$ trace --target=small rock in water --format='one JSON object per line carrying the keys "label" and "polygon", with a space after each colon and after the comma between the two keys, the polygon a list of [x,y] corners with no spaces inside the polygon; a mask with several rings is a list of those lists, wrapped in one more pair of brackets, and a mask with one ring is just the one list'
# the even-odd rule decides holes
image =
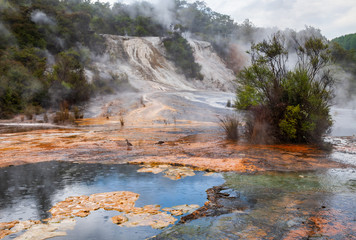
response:
{"label": "small rock in water", "polygon": [[206,191],[208,196],[208,201],[201,207],[192,213],[186,216],[184,216],[180,219],[180,223],[185,223],[189,221],[203,217],[211,216],[211,217],[229,213],[237,211],[243,211],[247,209],[249,205],[238,197],[233,197],[228,194],[221,191],[227,190],[222,186],[218,186],[209,189]]}

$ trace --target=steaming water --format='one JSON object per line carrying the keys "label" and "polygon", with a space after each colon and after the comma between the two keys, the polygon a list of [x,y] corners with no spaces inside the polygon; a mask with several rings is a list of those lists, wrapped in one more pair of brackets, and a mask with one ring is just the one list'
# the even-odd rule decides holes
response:
{"label": "steaming water", "polygon": [[356,135],[356,110],[352,109],[340,108],[334,108],[331,110],[334,122],[332,133],[333,136],[351,136]]}
{"label": "steaming water", "polygon": [[[76,196],[115,191],[130,191],[140,194],[140,198],[136,203],[137,207],[154,204],[159,204],[162,208],[185,204],[197,204],[202,206],[206,200],[206,189],[215,185],[219,185],[224,182],[221,176],[211,177],[205,177],[203,172],[197,172],[195,176],[185,178],[179,181],[174,181],[164,177],[160,174],[155,175],[151,173],[137,173],[139,166],[128,165],[77,164],[61,162],[45,162],[47,163],[32,164],[0,169],[0,223],[15,220],[37,220],[49,217],[48,211],[53,205],[69,196]],[[119,235],[123,239],[143,239],[161,232],[148,227],[126,228],[118,226],[112,223],[110,218],[119,212],[99,210],[86,218],[77,218],[78,222],[74,230],[68,232],[68,236],[61,239],[116,239]]]}
{"label": "steaming water", "polygon": [[176,95],[181,97],[190,102],[207,105],[212,108],[225,109],[226,109],[226,105],[229,99],[232,103],[235,97],[235,94],[231,93],[217,92],[201,92],[196,91],[194,92],[181,92],[175,93]]}

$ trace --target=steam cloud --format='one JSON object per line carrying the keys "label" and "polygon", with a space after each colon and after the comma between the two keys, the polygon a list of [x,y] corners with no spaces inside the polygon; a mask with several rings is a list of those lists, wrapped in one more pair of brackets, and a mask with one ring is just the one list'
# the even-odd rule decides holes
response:
{"label": "steam cloud", "polygon": [[7,37],[11,35],[11,34],[5,26],[0,22],[0,34],[3,36]]}
{"label": "steam cloud", "polygon": [[55,22],[50,18],[43,12],[42,11],[36,10],[31,13],[31,20],[37,24],[51,25],[55,25]]}
{"label": "steam cloud", "polygon": [[129,14],[131,18],[135,18],[138,16],[150,17],[160,24],[166,27],[170,27],[174,23],[175,15],[174,11],[175,5],[175,1],[173,0],[157,0],[154,4],[144,1],[136,2],[132,4],[126,6],[126,10]]}

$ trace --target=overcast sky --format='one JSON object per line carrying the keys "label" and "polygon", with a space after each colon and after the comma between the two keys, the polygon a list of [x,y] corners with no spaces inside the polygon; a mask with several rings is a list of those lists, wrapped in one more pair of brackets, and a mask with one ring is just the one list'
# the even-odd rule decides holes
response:
{"label": "overcast sky", "polygon": [[[247,18],[258,27],[272,27],[276,26],[281,29],[290,28],[298,31],[302,29],[306,26],[312,26],[320,29],[323,35],[330,39],[343,35],[351,33],[356,33],[356,0],[223,0],[205,0],[208,6],[217,12],[229,15],[238,23],[242,23]],[[117,2],[131,3],[136,0],[101,0],[99,1],[112,3]],[[163,0],[146,0],[155,3]],[[188,0],[189,3],[195,1]]]}

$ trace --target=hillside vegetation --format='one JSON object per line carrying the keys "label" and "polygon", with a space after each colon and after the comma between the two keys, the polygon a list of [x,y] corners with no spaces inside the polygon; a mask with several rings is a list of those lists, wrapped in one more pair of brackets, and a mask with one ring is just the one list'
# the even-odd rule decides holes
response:
{"label": "hillside vegetation", "polygon": [[[219,14],[206,7],[203,1],[189,4],[184,1],[175,1],[175,5],[170,10],[170,23],[157,17],[158,13],[154,6],[146,2],[135,3],[130,5],[118,3],[111,6],[107,3],[93,2],[86,0],[15,0],[0,2],[0,118],[6,118],[18,113],[23,113],[32,109],[57,108],[65,101],[69,107],[87,101],[93,94],[107,92],[109,88],[105,82],[97,76],[94,82],[88,83],[85,74],[85,68],[93,68],[91,61],[92,56],[101,54],[105,51],[104,40],[100,34],[108,34],[138,36],[153,36],[166,37],[165,45],[171,58],[188,78],[201,78],[199,65],[194,62],[192,50],[186,40],[181,37],[182,32],[189,31],[197,37],[206,40],[218,38],[228,39],[239,26],[228,16]],[[128,79],[116,79],[112,82],[119,83]],[[185,72],[187,66],[189,71]]]}
{"label": "hillside vegetation", "polygon": [[171,35],[173,36],[168,37],[163,40],[164,45],[166,49],[170,59],[179,67],[180,72],[188,78],[196,78],[202,80],[203,76],[200,73],[201,66],[195,62],[191,46],[189,45],[188,41],[177,33]]}
{"label": "hillside vegetation", "polygon": [[[138,36],[153,36],[160,37],[169,59],[175,64],[178,71],[188,79],[202,79],[201,68],[195,61],[193,51],[186,38],[187,36],[200,40],[208,41],[219,55],[236,74],[243,68],[242,61],[238,53],[244,51],[236,47],[240,42],[243,47],[259,41],[271,31],[256,27],[248,20],[238,24],[229,16],[215,12],[202,1],[191,3],[179,0],[167,1],[168,6],[156,6],[144,1],[130,4],[117,3],[113,5],[87,0],[17,0],[8,1],[0,0],[0,118],[8,118],[20,113],[42,112],[49,108],[59,109],[63,106],[73,107],[84,103],[97,94],[106,94],[116,92],[122,88],[122,84],[127,86],[129,76],[106,73],[111,76],[109,80],[102,78],[93,63],[93,57],[102,55],[106,48],[103,34]],[[355,73],[355,55],[354,50],[346,50],[335,42],[332,49],[332,53],[337,62],[345,71]],[[297,33],[291,30],[286,30],[288,36],[296,35],[300,36],[309,35],[324,39],[320,31],[311,27]],[[88,69],[95,75],[89,83],[85,73]],[[236,62],[242,66],[236,67]]]}
{"label": "hillside vegetation", "polygon": [[331,41],[337,43],[346,50],[350,50],[352,49],[356,50],[356,33],[352,34],[350,34],[339,37],[336,38]]}

